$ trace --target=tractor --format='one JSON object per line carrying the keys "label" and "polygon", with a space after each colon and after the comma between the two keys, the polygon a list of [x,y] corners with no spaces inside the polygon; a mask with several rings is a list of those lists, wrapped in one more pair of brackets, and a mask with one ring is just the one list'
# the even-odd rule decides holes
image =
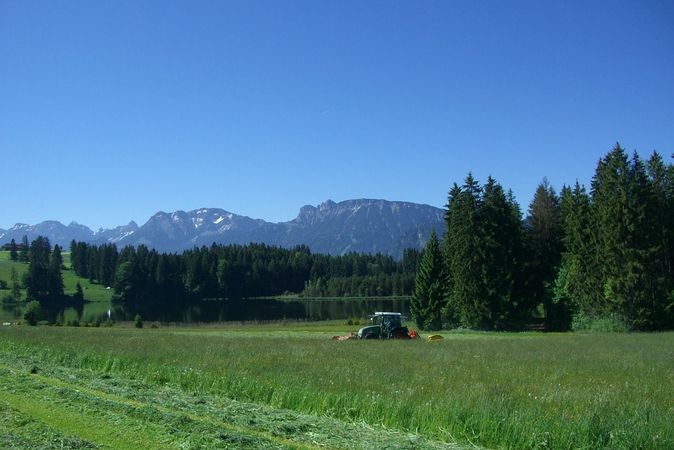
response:
{"label": "tractor", "polygon": [[410,339],[411,337],[408,333],[408,328],[402,325],[405,318],[401,313],[395,312],[376,312],[368,317],[372,323],[372,325],[361,328],[357,334],[358,339]]}

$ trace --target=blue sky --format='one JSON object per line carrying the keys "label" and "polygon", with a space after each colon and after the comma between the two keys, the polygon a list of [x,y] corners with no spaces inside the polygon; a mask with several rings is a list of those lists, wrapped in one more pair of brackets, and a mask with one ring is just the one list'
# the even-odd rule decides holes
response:
{"label": "blue sky", "polygon": [[0,1],[0,191],[0,228],[50,219],[80,222],[93,228],[117,226],[133,219],[142,224],[155,212],[220,207],[239,214],[274,221],[291,220],[302,205],[356,198],[383,198],[443,206],[450,186],[471,171],[482,181],[491,173],[505,188],[512,188],[524,211],[544,175],[557,189],[564,183],[589,182],[598,159],[616,143],[646,155],[656,149],[668,159],[674,148],[674,7],[671,1],[550,2],[530,1],[156,1]]}

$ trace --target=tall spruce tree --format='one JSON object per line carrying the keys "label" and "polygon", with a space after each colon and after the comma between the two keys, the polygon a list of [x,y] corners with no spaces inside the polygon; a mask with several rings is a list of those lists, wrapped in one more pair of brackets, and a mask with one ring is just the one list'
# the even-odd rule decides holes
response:
{"label": "tall spruce tree", "polygon": [[555,279],[561,262],[561,255],[563,247],[562,240],[563,233],[559,197],[545,177],[537,188],[533,199],[529,207],[528,228],[526,243],[527,247],[528,260],[525,266],[525,271],[527,275],[527,294],[534,304],[544,305],[546,317],[546,325],[548,329],[557,330],[569,329],[570,323],[570,315],[566,304],[554,302],[553,288]]}
{"label": "tall spruce tree", "polygon": [[18,259],[18,253],[16,241],[13,239],[11,239],[10,246],[10,260],[13,261],[17,261]]}
{"label": "tall spruce tree", "polygon": [[658,281],[658,265],[662,253],[661,248],[662,240],[657,225],[654,197],[646,172],[645,166],[636,153],[630,161],[619,144],[599,162],[593,181],[593,206],[597,219],[598,247],[602,270],[603,294],[611,313],[617,313],[635,329],[650,329],[657,326],[658,319],[657,306],[665,294],[663,280]]}
{"label": "tall spruce tree", "polygon": [[653,152],[647,164],[647,169],[653,200],[652,214],[654,238],[657,242],[659,255],[657,255],[658,266],[653,268],[661,300],[657,306],[658,328],[674,328],[674,182],[674,165],[670,164],[666,165],[661,157],[657,152]]}
{"label": "tall spruce tree", "polygon": [[457,310],[451,300],[453,289],[452,279],[450,275],[452,269],[451,265],[453,248],[451,244],[450,230],[449,225],[452,221],[452,213],[456,199],[461,193],[461,188],[457,183],[453,183],[448,195],[448,202],[446,206],[445,217],[445,233],[443,239],[442,249],[447,281],[447,300],[443,312],[443,318],[444,322],[454,326],[459,324]]}
{"label": "tall spruce tree", "polygon": [[442,327],[441,315],[447,299],[446,283],[447,283],[442,251],[436,234],[433,230],[423,253],[420,266],[416,276],[414,292],[410,304],[410,311],[413,319],[422,330],[438,330]]}
{"label": "tall spruce tree", "polygon": [[523,233],[520,210],[511,192],[506,194],[501,186],[490,176],[483,189],[469,173],[463,187],[453,186],[450,192],[446,216],[447,228],[444,253],[450,281],[448,312],[453,313],[460,324],[466,327],[480,329],[504,329],[520,326],[531,306],[524,301],[522,277],[523,243]]}
{"label": "tall spruce tree", "polygon": [[485,296],[482,300],[489,311],[484,320],[485,327],[493,329],[506,329],[519,328],[529,315],[531,306],[522,296],[521,269],[523,254],[523,233],[519,208],[514,199],[511,192],[506,196],[501,186],[490,175],[483,189],[483,199],[481,206],[479,231],[483,255],[482,268],[482,280],[485,290]]}
{"label": "tall spruce tree", "polygon": [[64,284],[61,269],[63,264],[61,252],[61,248],[57,245],[55,245],[50,257],[49,274],[50,281],[49,290],[49,296],[55,299],[61,298],[64,293]]}
{"label": "tall spruce tree", "polygon": [[50,258],[51,249],[49,241],[46,237],[39,236],[31,243],[29,255],[30,256],[28,270],[25,275],[24,285],[26,286],[28,298],[42,302],[49,297],[51,285]]}
{"label": "tall spruce tree", "polygon": [[448,275],[451,281],[451,288],[448,308],[462,325],[471,328],[487,328],[486,319],[489,315],[488,306],[482,301],[486,296],[482,276],[483,262],[484,258],[481,237],[479,232],[480,226],[481,192],[479,184],[469,172],[464,184],[460,189],[452,188],[448,204],[447,222],[446,252]]}
{"label": "tall spruce tree", "polygon": [[554,294],[556,303],[569,306],[574,313],[591,316],[603,314],[607,311],[601,290],[601,270],[597,243],[596,228],[590,198],[584,186],[577,182],[572,190],[568,185],[563,187],[560,198],[560,208],[564,232],[563,240],[564,248],[562,255],[562,263],[557,275],[555,282]]}
{"label": "tall spruce tree", "polygon": [[22,240],[21,246],[19,249],[19,261],[24,262],[28,262],[29,258],[28,254],[29,250],[29,244],[28,240],[27,235],[23,235]]}

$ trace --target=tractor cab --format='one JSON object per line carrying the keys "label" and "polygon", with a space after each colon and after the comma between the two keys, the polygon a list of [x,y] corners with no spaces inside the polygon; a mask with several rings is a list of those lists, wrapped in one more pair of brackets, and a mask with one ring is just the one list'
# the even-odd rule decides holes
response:
{"label": "tractor cab", "polygon": [[403,326],[405,316],[397,312],[376,312],[368,317],[373,324],[362,328],[358,331],[358,339],[393,339],[391,338],[405,339],[409,338],[407,327]]}

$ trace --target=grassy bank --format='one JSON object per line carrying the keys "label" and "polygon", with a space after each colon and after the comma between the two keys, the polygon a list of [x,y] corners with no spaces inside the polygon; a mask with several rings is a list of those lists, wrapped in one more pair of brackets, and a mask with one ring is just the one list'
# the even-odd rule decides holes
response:
{"label": "grassy bank", "polygon": [[218,400],[229,399],[279,409],[288,409],[314,417],[328,416],[344,424],[362,423],[412,434],[418,438],[502,448],[672,448],[674,441],[674,334],[448,334],[442,342],[330,342],[331,328],[303,326],[248,326],[198,329],[88,329],[8,327],[0,332],[0,351],[5,355],[23,355],[35,364],[90,372],[96,376],[133,380],[153,391],[166,388],[189,395]]}

